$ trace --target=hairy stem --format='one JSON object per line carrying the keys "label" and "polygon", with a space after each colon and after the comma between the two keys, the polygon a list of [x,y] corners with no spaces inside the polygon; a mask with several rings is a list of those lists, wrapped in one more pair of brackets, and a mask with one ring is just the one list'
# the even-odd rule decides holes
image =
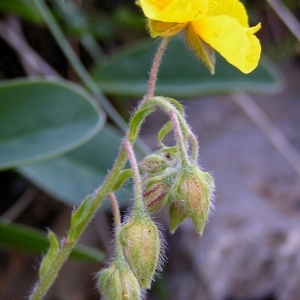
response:
{"label": "hairy stem", "polygon": [[111,203],[113,212],[115,227],[115,229],[119,228],[121,224],[121,220],[119,207],[118,202],[114,193],[109,193],[109,196],[108,194]]}
{"label": "hairy stem", "polygon": [[157,79],[157,76],[159,69],[160,64],[162,60],[163,55],[167,47],[169,40],[169,38],[163,38],[160,45],[159,46],[153,61],[152,67],[150,73],[148,84],[148,89],[145,99],[153,97],[155,92],[155,87]]}
{"label": "hairy stem", "polygon": [[138,213],[144,211],[144,207],[142,197],[142,183],[137,162],[135,156],[133,149],[130,143],[126,138],[123,142],[123,144],[127,152],[128,158],[129,161],[132,169],[133,174],[134,188],[134,211]]}
{"label": "hairy stem", "polygon": [[179,150],[181,159],[182,165],[187,165],[189,161],[188,156],[186,150],[184,139],[182,133],[182,132],[178,119],[176,115],[172,110],[170,113],[170,118],[173,124],[173,125],[175,136]]}

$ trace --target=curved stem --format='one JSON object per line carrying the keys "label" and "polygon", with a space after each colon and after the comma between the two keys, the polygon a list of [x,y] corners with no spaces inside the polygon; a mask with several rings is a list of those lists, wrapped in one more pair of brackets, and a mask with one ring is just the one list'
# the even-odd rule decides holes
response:
{"label": "curved stem", "polygon": [[32,300],[38,300],[42,299],[51,286],[55,280],[64,262],[66,261],[81,235],[95,214],[98,208],[102,203],[106,195],[110,192],[115,180],[117,176],[123,168],[127,160],[127,154],[123,146],[119,154],[114,166],[106,178],[106,179],[102,185],[96,192],[93,196],[93,202],[88,212],[85,216],[85,221],[84,219],[85,226],[83,226],[76,232],[76,236],[73,236],[71,240],[67,238],[63,240],[61,247],[57,254],[53,260],[51,267],[46,274],[36,285],[29,299]]}
{"label": "curved stem", "polygon": [[188,155],[187,154],[185,145],[184,140],[178,119],[174,111],[171,111],[170,114],[170,118],[173,124],[173,125],[175,136],[179,150],[181,158],[182,165],[184,166],[188,165],[189,161]]}
{"label": "curved stem", "polygon": [[181,129],[189,138],[192,148],[192,152],[191,156],[193,163],[197,163],[198,157],[198,151],[199,147],[198,146],[198,142],[196,137],[191,130],[185,120],[183,116],[176,108],[173,104],[168,101],[163,97],[157,96],[158,97],[149,98],[147,103],[151,103],[159,107],[169,114],[172,112],[175,114],[177,119],[178,119]]}
{"label": "curved stem", "polygon": [[121,261],[123,261],[123,257],[124,258],[122,246],[120,242],[119,236],[121,228],[121,220],[119,207],[118,202],[116,198],[114,193],[109,193],[109,196],[110,200],[113,210],[114,219],[115,225],[115,258],[116,262]]}
{"label": "curved stem", "polygon": [[162,60],[162,58],[169,42],[170,38],[163,38],[158,48],[155,56],[153,62],[150,73],[148,84],[148,89],[145,99],[150,98],[154,96],[156,82],[157,80],[157,76],[160,64]]}
{"label": "curved stem", "polygon": [[144,207],[142,195],[142,183],[140,175],[138,166],[133,149],[130,143],[126,138],[123,142],[123,144],[127,152],[128,158],[129,161],[132,169],[133,174],[134,188],[134,211],[138,213],[144,211]]}
{"label": "curved stem", "polygon": [[112,207],[114,219],[115,227],[116,230],[121,224],[121,220],[119,207],[118,202],[114,193],[109,193],[109,196],[108,194]]}

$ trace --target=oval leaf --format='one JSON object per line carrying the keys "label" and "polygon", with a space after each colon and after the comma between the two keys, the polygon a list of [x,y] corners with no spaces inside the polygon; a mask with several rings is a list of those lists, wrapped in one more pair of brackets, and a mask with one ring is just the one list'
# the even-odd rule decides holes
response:
{"label": "oval leaf", "polygon": [[54,157],[77,147],[91,138],[100,130],[104,123],[105,117],[103,113],[94,105],[90,95],[77,86],[63,81],[47,80],[25,80],[20,80],[8,81],[0,84],[0,169],[10,168],[19,166]]}
{"label": "oval leaf", "polygon": [[[282,80],[278,69],[265,58],[262,58],[258,67],[252,73],[245,75],[231,65],[218,55],[216,58],[215,75],[211,75],[200,62],[198,62],[188,50],[183,41],[179,39],[173,38],[170,42],[165,56],[161,65],[156,88],[156,95],[166,95],[170,97],[192,98],[201,96],[205,94],[230,93],[237,91],[242,92],[252,92],[265,93],[278,92],[282,87]],[[158,44],[152,41],[150,42],[140,42],[112,56],[105,65],[102,65],[94,70],[93,75],[96,80],[103,91],[108,94],[136,96],[141,98],[146,92],[150,65]]]}
{"label": "oval leaf", "polygon": [[[70,205],[79,205],[86,195],[93,193],[96,188],[98,188],[105,178],[109,169],[111,169],[114,163],[119,151],[122,136],[116,130],[106,125],[92,140],[77,149],[59,157],[37,164],[28,166],[18,169],[18,171],[48,193],[58,199]],[[131,195],[129,189],[122,188],[117,194],[119,203],[124,203],[130,201]]]}

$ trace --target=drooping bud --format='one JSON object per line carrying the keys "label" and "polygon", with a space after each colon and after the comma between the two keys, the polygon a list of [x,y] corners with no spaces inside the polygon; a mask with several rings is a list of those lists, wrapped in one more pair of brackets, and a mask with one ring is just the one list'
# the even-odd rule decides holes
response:
{"label": "drooping bud", "polygon": [[122,264],[113,262],[109,267],[101,271],[99,275],[98,282],[99,289],[101,294],[105,300],[139,300],[141,297],[141,293],[139,284],[137,280],[125,260]]}
{"label": "drooping bud", "polygon": [[139,283],[141,288],[145,289],[149,289],[159,260],[160,250],[160,240],[158,230],[154,222],[150,218],[148,214],[144,214],[142,215],[134,215],[128,219],[128,220],[121,230],[120,235],[120,241],[123,247],[123,250],[126,260]]}
{"label": "drooping bud", "polygon": [[154,212],[160,209],[171,202],[172,200],[171,194],[175,179],[177,174],[177,170],[173,168],[167,168],[162,174],[162,175],[150,177],[145,180],[143,184],[143,200],[145,207],[148,212]]}
{"label": "drooping bud", "polygon": [[139,164],[139,166],[142,170],[147,172],[150,173],[156,173],[162,171],[168,167],[167,161],[166,160],[163,156],[155,154],[153,154],[146,156]]}
{"label": "drooping bud", "polygon": [[169,212],[169,229],[172,234],[174,233],[177,228],[189,215],[188,211],[183,202],[178,200],[174,200],[170,205]]}
{"label": "drooping bud", "polygon": [[168,200],[168,190],[167,188],[163,182],[159,182],[151,185],[146,188],[143,192],[143,199],[145,207],[148,212],[152,212],[156,211],[160,209],[167,204]]}
{"label": "drooping bud", "polygon": [[214,185],[212,177],[207,173],[202,171],[198,168],[194,165],[183,168],[177,181],[175,187],[176,199],[183,201],[184,205],[188,212],[188,214],[192,221],[198,233],[202,234],[207,220],[211,205],[210,200],[212,196],[213,188]]}

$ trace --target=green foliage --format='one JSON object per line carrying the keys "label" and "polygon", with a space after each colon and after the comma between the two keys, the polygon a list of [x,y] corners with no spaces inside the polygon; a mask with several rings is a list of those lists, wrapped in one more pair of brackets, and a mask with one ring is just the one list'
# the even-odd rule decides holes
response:
{"label": "green foliage", "polygon": [[92,196],[88,196],[83,200],[81,204],[72,214],[70,228],[70,230],[68,234],[68,238],[73,239],[75,240],[78,236],[82,229],[86,227],[87,223],[86,224],[87,215],[91,209],[91,207],[93,203],[93,198]]}
{"label": "green foliage", "polygon": [[122,171],[117,178],[113,186],[112,192],[114,192],[121,188],[125,181],[132,177],[132,169],[126,169]]}
{"label": "green foliage", "polygon": [[16,0],[10,1],[4,0],[0,0],[0,11],[2,11],[15,14],[26,20],[37,24],[41,24],[43,21],[40,15],[33,5],[33,1],[31,0]]}
{"label": "green foliage", "polygon": [[157,139],[158,145],[163,146],[162,141],[167,134],[172,131],[173,127],[172,123],[171,121],[167,121],[164,125],[160,130],[158,134]]}
{"label": "green foliage", "polygon": [[50,240],[50,245],[47,252],[42,261],[40,265],[39,272],[39,278],[43,278],[48,270],[51,268],[51,263],[52,265],[53,261],[58,253],[60,248],[59,243],[54,233],[50,231],[48,234],[49,242]]}
{"label": "green foliage", "polygon": [[96,107],[90,95],[85,91],[79,87],[68,82],[53,80],[45,80],[39,79],[33,80],[23,79],[21,80],[12,80],[4,82],[0,84],[0,169],[12,168],[39,161],[60,155],[77,147],[84,143],[91,138],[100,130],[104,123],[105,119],[104,113],[100,109]]}
{"label": "green foliage", "polygon": [[[17,169],[23,175],[51,195],[69,205],[79,205],[83,199],[102,183],[109,169],[111,168],[117,155],[121,140],[121,134],[116,130],[106,125],[95,137],[80,147],[70,152],[50,160]],[[131,193],[129,189],[123,188],[118,195],[121,205],[127,202],[130,198]]]}
{"label": "green foliage", "polygon": [[[8,249],[36,254],[41,254],[46,252],[49,247],[50,243],[45,233],[19,224],[11,223],[7,223],[0,220],[0,247],[4,249]],[[87,246],[80,244],[72,251],[70,258],[74,259],[94,263],[98,262],[102,262],[105,258],[104,253],[100,251]]]}
{"label": "green foliage", "polygon": [[132,118],[130,123],[129,126],[129,140],[132,141],[135,139],[138,134],[139,131],[142,123],[148,115],[152,113],[155,109],[152,107],[149,107],[145,108],[136,112]]}
{"label": "green foliage", "polygon": [[[215,71],[215,75],[211,76],[200,63],[197,62],[193,56],[186,48],[182,40],[174,38],[168,47],[166,55],[161,65],[159,79],[156,88],[156,95],[167,95],[171,97],[194,98],[209,94],[244,92],[269,93],[276,92],[282,88],[282,81],[280,73],[276,66],[265,58],[262,59],[257,69],[248,75],[243,74],[227,63],[224,59],[217,55],[217,59]],[[150,67],[149,63],[156,48],[156,42],[147,40],[146,42],[140,42],[116,53],[108,59],[106,63],[94,69],[93,76],[101,88],[104,92],[113,95],[125,95],[139,97],[145,94],[147,87],[147,82],[148,72]]]}

